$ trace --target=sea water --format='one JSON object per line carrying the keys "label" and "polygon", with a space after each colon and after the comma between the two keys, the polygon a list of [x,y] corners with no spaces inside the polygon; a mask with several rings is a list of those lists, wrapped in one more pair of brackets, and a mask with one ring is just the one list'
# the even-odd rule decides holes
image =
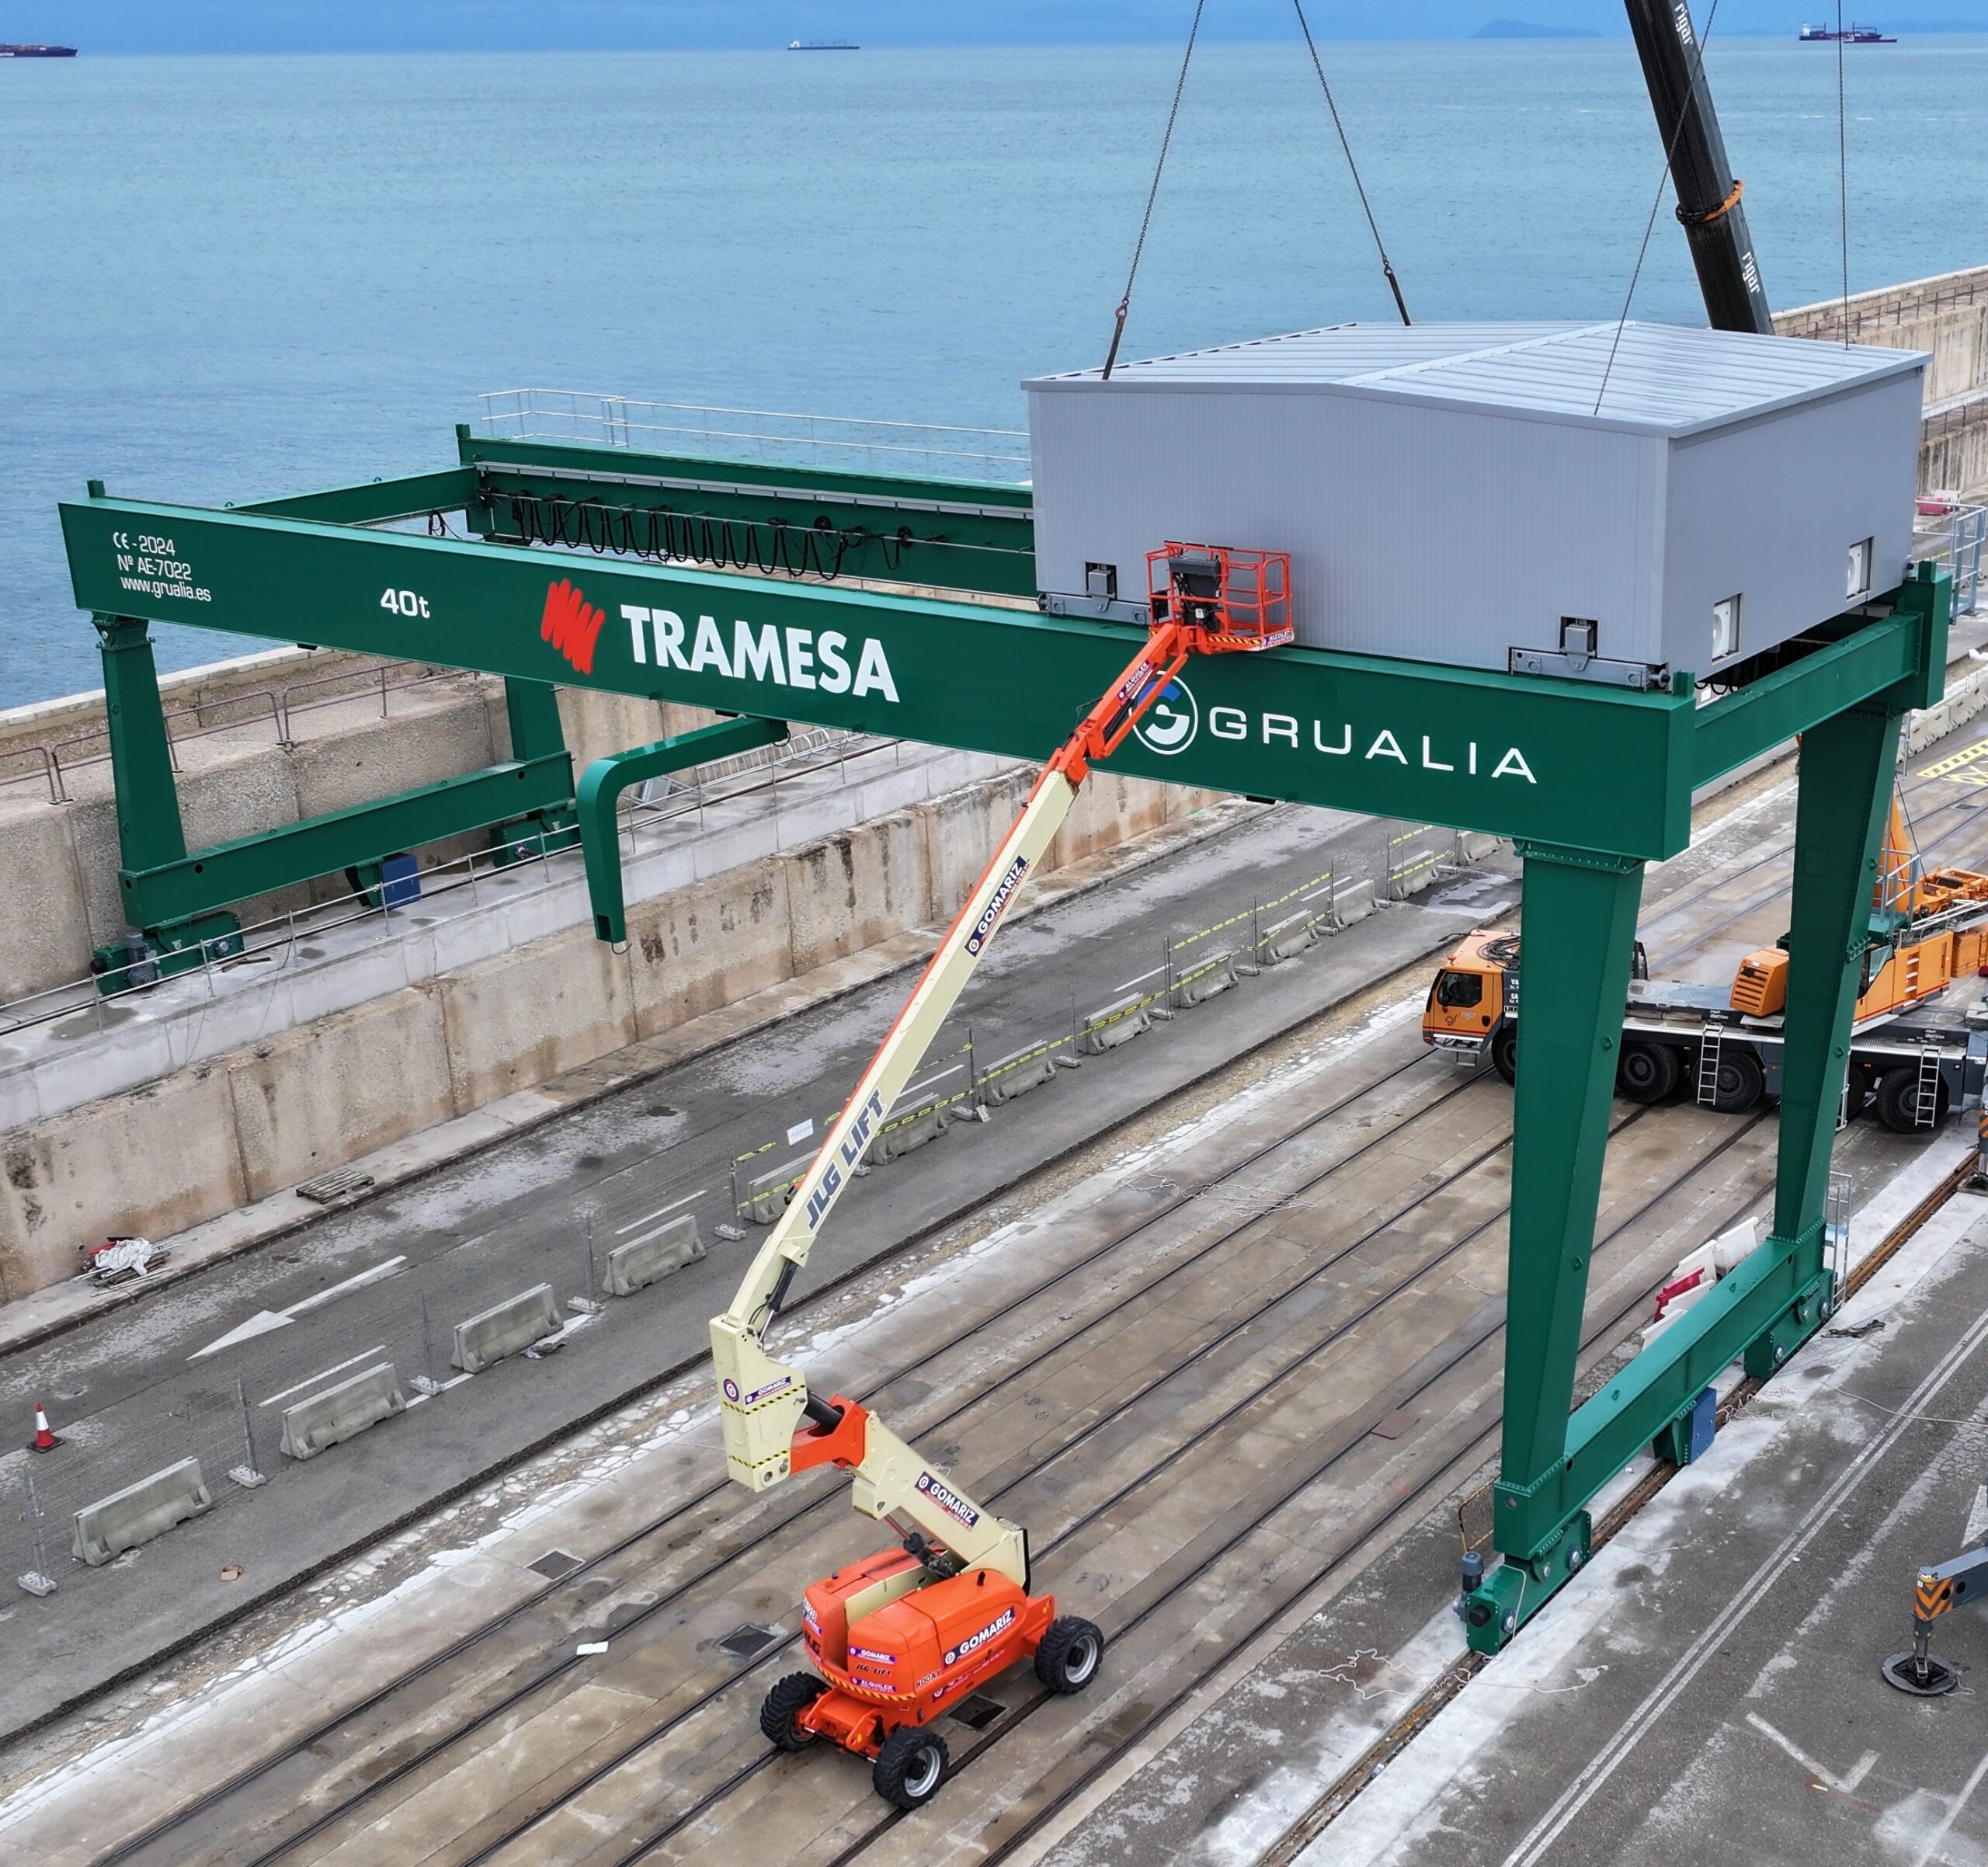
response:
{"label": "sea water", "polygon": [[[71,605],[54,506],[95,476],[130,496],[216,504],[453,464],[453,424],[476,417],[479,391],[545,385],[683,402],[1010,427],[1022,425],[1024,376],[1101,360],[1150,178],[1178,53],[1148,47],[915,51],[111,58],[0,66],[0,706],[99,685],[92,630]],[[1627,39],[1568,43],[1343,43],[1322,48],[1375,211],[1416,318],[1618,316],[1661,179],[1662,146]],[[1197,57],[1132,304],[1124,353],[1136,356],[1392,311],[1348,172],[1301,46],[1208,46]],[[1988,261],[1980,204],[1988,199],[1988,39],[1926,39],[1847,53],[1851,288],[1857,290]],[[1799,305],[1841,290],[1834,49],[1748,38],[1713,44],[1708,64],[1773,304]],[[1685,247],[1664,197],[1634,307],[1643,318],[1702,322]],[[161,628],[161,663],[182,666],[262,644]]]}

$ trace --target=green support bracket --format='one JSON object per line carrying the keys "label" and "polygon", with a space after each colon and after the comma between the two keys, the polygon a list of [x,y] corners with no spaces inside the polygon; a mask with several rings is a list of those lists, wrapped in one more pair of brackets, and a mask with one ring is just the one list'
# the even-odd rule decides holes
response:
{"label": "green support bracket", "polygon": [[383,799],[184,854],[176,861],[120,871],[127,920],[150,933],[207,913],[219,904],[248,899],[320,876],[376,863],[384,853],[411,848],[534,812],[556,810],[570,801],[572,784],[570,757],[563,751],[535,760],[501,764]]}
{"label": "green support bracket", "polygon": [[104,676],[108,735],[113,767],[121,863],[127,870],[141,870],[176,860],[186,854],[184,835],[152,647],[145,621],[127,616],[99,614],[95,617]]}
{"label": "green support bracket", "polygon": [[[510,676],[505,680],[506,704],[513,760],[527,761],[566,756],[567,749],[554,686]],[[578,825],[569,794],[556,806],[533,810],[527,817],[506,819],[492,827],[491,841],[499,867],[538,859],[571,847],[578,839]]]}
{"label": "green support bracket", "polygon": [[617,801],[627,787],[646,780],[785,739],[790,729],[784,721],[742,717],[597,760],[582,774],[578,792],[578,818],[596,937],[618,947],[627,941],[624,897],[617,826]]}

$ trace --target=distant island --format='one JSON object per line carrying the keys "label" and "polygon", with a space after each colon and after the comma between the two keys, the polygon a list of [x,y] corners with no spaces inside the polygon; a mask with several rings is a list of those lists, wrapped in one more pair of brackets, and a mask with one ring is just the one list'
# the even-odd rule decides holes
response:
{"label": "distant island", "polygon": [[1474,40],[1541,40],[1593,39],[1602,37],[1598,32],[1583,28],[1548,25],[1507,19],[1496,19],[1486,23],[1471,36]]}

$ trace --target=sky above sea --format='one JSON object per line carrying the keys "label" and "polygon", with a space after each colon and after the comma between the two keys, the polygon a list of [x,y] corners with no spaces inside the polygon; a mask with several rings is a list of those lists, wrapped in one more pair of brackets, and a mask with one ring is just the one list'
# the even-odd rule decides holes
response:
{"label": "sky above sea", "polygon": [[[1176,46],[889,48],[824,58],[771,51],[117,57],[0,64],[0,491],[11,513],[0,619],[0,706],[99,685],[92,631],[71,602],[54,506],[99,476],[116,492],[188,503],[234,502],[451,464],[454,424],[477,417],[478,391],[537,384],[659,399],[919,421],[1022,426],[1021,378],[1102,358],[1178,64]],[[1327,60],[1374,206],[1416,318],[1618,316],[1660,177],[1663,151],[1628,41],[1335,43]],[[1346,319],[1392,316],[1371,242],[1301,45],[1212,43],[1195,63],[1127,332],[1127,355],[1148,354]],[[1850,284],[1857,290],[1988,261],[1988,151],[1979,133],[1988,38],[1919,37],[1849,57]],[[1713,39],[1708,65],[1772,302],[1795,306],[1839,290],[1836,56],[1790,39]],[[1664,201],[1634,308],[1638,317],[1702,322],[1683,240]],[[182,666],[260,644],[165,629],[161,662]],[[37,31],[33,5],[9,9],[9,31]]]}

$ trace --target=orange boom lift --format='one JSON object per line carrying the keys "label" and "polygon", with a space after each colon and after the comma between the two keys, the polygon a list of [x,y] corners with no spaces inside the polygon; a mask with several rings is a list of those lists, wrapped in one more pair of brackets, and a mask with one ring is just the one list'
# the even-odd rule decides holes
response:
{"label": "orange boom lift", "polygon": [[728,1475],[756,1493],[818,1465],[833,1465],[852,1474],[852,1504],[895,1532],[897,1544],[810,1586],[803,1607],[804,1645],[812,1670],[783,1678],[765,1698],[760,1724],[776,1747],[798,1751],[822,1738],[871,1761],[876,1790],[898,1807],[915,1808],[937,1792],[949,1768],[946,1744],[930,1722],[992,1677],[1027,1658],[1052,1692],[1076,1692],[1097,1674],[1104,1636],[1089,1620],[1058,1615],[1053,1596],[1032,1593],[1026,1531],[990,1512],[853,1399],[812,1394],[802,1373],[768,1354],[763,1341],[825,1221],[992,940],[1004,912],[1065,819],[1093,763],[1110,756],[1195,653],[1262,650],[1291,640],[1287,555],[1171,543],[1149,556],[1150,634],[1124,673],[1044,767],[1025,805],[954,921],[742,1281],[730,1309],[710,1326]]}

